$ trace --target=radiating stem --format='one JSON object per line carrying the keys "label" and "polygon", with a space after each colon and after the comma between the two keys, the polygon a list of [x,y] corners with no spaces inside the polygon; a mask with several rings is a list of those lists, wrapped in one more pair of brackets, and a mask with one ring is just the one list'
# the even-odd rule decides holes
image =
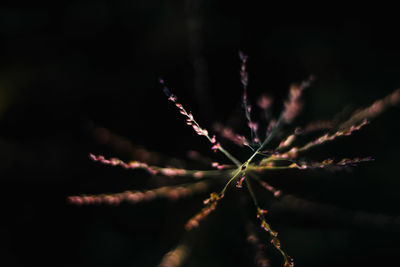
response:
{"label": "radiating stem", "polygon": [[259,208],[258,202],[256,198],[250,182],[249,179],[245,179],[247,187],[247,188],[256,207],[257,208]]}
{"label": "radiating stem", "polygon": [[239,166],[236,170],[235,174],[231,177],[225,185],[220,194],[221,195],[223,196],[227,188],[232,181],[235,180],[236,177],[241,173],[242,173],[242,170]]}
{"label": "radiating stem", "polygon": [[227,151],[221,146],[219,147],[219,151],[220,151],[228,158],[237,166],[239,167],[241,164],[239,160],[238,160]]}
{"label": "radiating stem", "polygon": [[280,118],[274,128],[271,132],[266,138],[258,149],[251,155],[249,159],[242,164],[238,164],[234,163],[238,166],[234,175],[228,180],[220,194],[224,194],[224,193],[231,182],[234,181],[237,176],[241,173],[246,170],[246,169],[253,159],[264,147],[266,145],[271,141],[275,134],[281,126],[282,122],[282,119]]}

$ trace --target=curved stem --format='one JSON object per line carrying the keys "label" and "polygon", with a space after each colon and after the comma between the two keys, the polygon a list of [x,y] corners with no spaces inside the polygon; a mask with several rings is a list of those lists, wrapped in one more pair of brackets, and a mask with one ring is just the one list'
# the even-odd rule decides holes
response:
{"label": "curved stem", "polygon": [[222,147],[220,145],[219,150],[220,151],[228,158],[237,166],[239,167],[241,164],[239,160],[238,160],[232,155]]}

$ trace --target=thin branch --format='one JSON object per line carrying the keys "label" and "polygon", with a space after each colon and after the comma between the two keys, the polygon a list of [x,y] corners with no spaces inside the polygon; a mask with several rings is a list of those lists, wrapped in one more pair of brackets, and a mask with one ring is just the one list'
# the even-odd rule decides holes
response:
{"label": "thin branch", "polygon": [[192,126],[194,130],[198,135],[205,136],[213,146],[212,146],[211,150],[218,150],[221,152],[230,160],[236,165],[240,165],[240,162],[232,155],[225,149],[221,146],[219,142],[216,141],[215,135],[212,137],[209,136],[208,131],[200,126],[194,118],[191,112],[187,112],[181,104],[177,102],[177,97],[171,93],[164,83],[164,80],[160,79],[160,82],[163,87],[163,92],[167,95],[168,99],[169,100],[175,104],[175,105],[179,110],[182,115],[186,116],[186,123],[191,126]]}

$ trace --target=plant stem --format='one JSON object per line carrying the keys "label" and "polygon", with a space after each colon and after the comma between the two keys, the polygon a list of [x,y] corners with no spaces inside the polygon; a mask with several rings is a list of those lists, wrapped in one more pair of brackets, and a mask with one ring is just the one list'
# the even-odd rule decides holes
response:
{"label": "plant stem", "polygon": [[250,182],[249,179],[245,179],[247,187],[252,199],[253,199],[253,201],[257,209],[259,208],[258,202],[256,198]]}
{"label": "plant stem", "polygon": [[228,158],[238,167],[241,165],[240,161],[238,160],[232,155],[222,147],[219,147],[219,151],[220,151]]}
{"label": "plant stem", "polygon": [[266,145],[271,141],[275,134],[281,126],[282,122],[282,119],[280,118],[277,123],[273,130],[271,132],[266,138],[258,149],[251,155],[249,159],[242,164],[238,163],[240,164],[235,163],[238,167],[234,175],[228,181],[221,192],[223,195],[229,185],[238,175],[244,171],[251,162],[253,159],[263,148]]}
{"label": "plant stem", "polygon": [[242,171],[241,167],[238,167],[236,170],[235,174],[231,177],[225,185],[221,192],[220,191],[220,195],[224,195],[225,192],[230,183],[241,173],[242,173]]}

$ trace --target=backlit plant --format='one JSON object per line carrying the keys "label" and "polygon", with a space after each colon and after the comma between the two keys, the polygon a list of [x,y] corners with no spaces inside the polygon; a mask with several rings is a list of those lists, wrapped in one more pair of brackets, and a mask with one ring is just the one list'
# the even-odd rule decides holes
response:
{"label": "backlit plant", "polygon": [[[272,170],[296,169],[300,170],[319,169],[338,169],[348,166],[353,166],[358,163],[373,160],[369,157],[365,158],[345,158],[338,160],[330,158],[319,161],[314,161],[304,157],[305,152],[341,137],[350,135],[354,132],[359,130],[388,107],[400,102],[400,90],[396,91],[384,98],[375,102],[371,106],[356,111],[340,123],[330,121],[310,123],[304,127],[297,127],[291,132],[285,134],[284,129],[292,123],[303,107],[302,93],[312,84],[313,77],[299,84],[291,84],[288,97],[281,113],[276,119],[271,119],[271,111],[272,99],[264,94],[258,101],[258,106],[270,119],[264,128],[252,118],[253,107],[248,103],[247,93],[248,81],[248,74],[246,68],[247,56],[239,52],[241,61],[240,77],[243,88],[242,104],[250,133],[248,138],[238,134],[230,128],[217,123],[214,127],[219,136],[251,152],[247,160],[241,162],[220,144],[216,135],[211,134],[196,121],[192,113],[186,110],[175,95],[170,92],[163,80],[160,80],[164,93],[186,119],[186,124],[193,128],[196,133],[209,141],[211,150],[224,154],[230,163],[209,162],[211,170],[199,170],[174,167],[156,166],[140,161],[125,162],[116,158],[108,159],[101,155],[90,154],[91,159],[107,165],[120,166],[126,169],[142,169],[153,175],[168,177],[181,177],[190,178],[189,182],[177,185],[170,185],[143,191],[135,191],[131,190],[120,193],[73,196],[69,197],[69,201],[75,204],[94,204],[99,203],[118,204],[124,201],[132,203],[151,200],[157,198],[178,199],[205,192],[216,182],[224,181],[219,191],[210,193],[209,197],[204,200],[204,208],[187,221],[185,228],[188,231],[198,227],[203,220],[218,207],[218,203],[223,200],[225,195],[231,190],[230,185],[234,184],[240,189],[245,187],[255,206],[254,217],[258,218],[260,227],[269,234],[271,244],[283,256],[283,267],[294,267],[294,261],[282,247],[277,233],[268,222],[266,216],[267,210],[260,206],[253,188],[256,184],[270,193],[279,200],[282,195],[281,191],[268,183],[265,174]],[[187,244],[182,243],[164,256],[160,265],[167,267],[181,265],[191,251]],[[270,264],[260,246],[263,242],[257,235],[252,227],[246,227],[248,234],[248,242],[254,245],[257,250],[255,260],[257,265],[265,267]],[[299,137],[303,139],[313,133],[322,131],[326,132],[306,142],[297,142]],[[193,159],[200,156],[197,154],[192,154]]]}

